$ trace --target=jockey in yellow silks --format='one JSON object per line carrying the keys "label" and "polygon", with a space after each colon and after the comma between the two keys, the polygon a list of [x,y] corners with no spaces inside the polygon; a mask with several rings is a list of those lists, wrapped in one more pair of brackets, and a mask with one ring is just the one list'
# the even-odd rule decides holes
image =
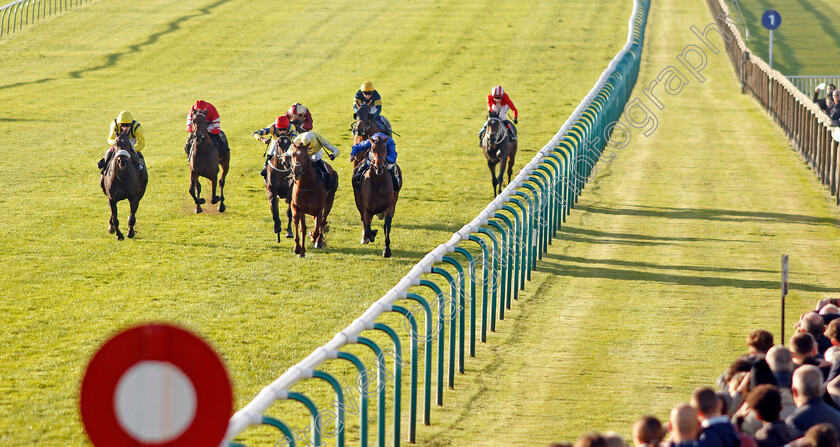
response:
{"label": "jockey in yellow silks", "polygon": [[310,157],[313,162],[313,166],[318,174],[324,179],[329,190],[338,185],[333,185],[334,179],[328,172],[324,162],[322,159],[324,150],[328,151],[329,160],[334,160],[340,153],[339,149],[317,133],[313,131],[309,131],[301,134],[296,137],[293,142],[293,146],[287,151],[288,156],[293,153],[296,145],[302,145],[307,148]]}
{"label": "jockey in yellow silks", "polygon": [[116,142],[119,134],[127,130],[129,131],[128,136],[134,150],[131,156],[132,160],[136,167],[140,170],[144,168],[141,162],[142,154],[139,153],[145,146],[145,140],[143,131],[140,125],[132,116],[128,111],[122,111],[114,121],[110,124],[110,133],[108,139],[109,148],[106,151],[105,155],[98,163],[98,167],[104,172],[114,153],[114,145]]}

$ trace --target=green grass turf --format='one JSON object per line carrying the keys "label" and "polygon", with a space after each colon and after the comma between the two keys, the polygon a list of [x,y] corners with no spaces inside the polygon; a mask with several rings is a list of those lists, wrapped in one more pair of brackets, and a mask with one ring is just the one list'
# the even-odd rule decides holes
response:
{"label": "green grass turf", "polygon": [[[666,109],[656,112],[660,127],[649,138],[634,129],[632,142],[609,163],[604,162],[542,262],[532,284],[486,349],[470,367],[441,419],[455,422],[433,427],[435,445],[544,445],[551,441],[571,441],[588,431],[617,431],[628,440],[634,419],[650,413],[665,421],[672,406],[688,400],[695,386],[714,386],[715,377],[738,355],[746,351],[745,336],[752,329],[765,328],[780,339],[780,255],[790,254],[791,292],[788,296],[787,337],[800,313],[812,307],[818,299],[840,292],[835,271],[840,263],[838,211],[831,196],[791,148],[780,131],[751,97],[742,95],[725,52],[714,57],[709,51],[704,84],[692,79],[679,96],[660,95]],[[641,90],[676,58],[686,44],[699,44],[688,27],[703,27],[712,20],[704,0],[680,2],[655,1],[652,5],[641,74],[633,96],[644,98]]]}
{"label": "green grass turf", "polygon": [[[773,67],[785,75],[840,75],[836,61],[837,43],[840,39],[840,4],[826,0],[738,0],[751,35],[745,42],[751,50],[765,61],[769,61],[769,31],[762,26],[761,19],[763,12],[772,9],[778,11],[782,18],[782,23],[774,32],[773,46],[774,44]],[[727,4],[734,10],[732,0],[727,0]]]}
{"label": "green grass turf", "polygon": [[[279,4],[257,1],[148,2],[99,1],[0,39],[0,210],[0,343],[5,347],[0,354],[0,442],[4,445],[81,445],[87,441],[77,411],[78,385],[88,359],[102,342],[121,328],[149,320],[175,322],[200,333],[220,352],[230,370],[238,409],[287,369],[348,324],[401,278],[419,258],[476,215],[490,199],[491,185],[475,136],[484,119],[484,100],[492,85],[503,84],[520,110],[520,167],[553,135],[624,42],[631,4],[615,1],[450,2],[431,0],[354,2],[324,1]],[[297,260],[288,241],[275,243],[259,171],[263,147],[249,137],[297,100],[312,109],[316,129],[344,151],[335,165],[342,178],[326,249]],[[359,246],[360,226],[348,184],[351,98],[363,80],[372,80],[384,98],[384,111],[402,137],[397,139],[406,184],[394,219],[393,259],[381,259],[382,244]],[[150,185],[138,212],[137,239],[120,242],[106,232],[108,209],[94,164],[104,152],[109,122],[125,108],[145,127]],[[228,212],[193,215],[184,153],[184,115],[197,98],[215,103],[234,152],[226,191]],[[300,407],[282,404],[271,410],[296,426],[308,421]],[[252,444],[273,444],[278,434],[266,429],[252,429],[242,438]],[[331,399],[323,387],[305,383],[301,388],[322,401]],[[421,440],[427,442],[434,432],[421,427]],[[126,204],[120,206],[123,229],[127,223]]]}

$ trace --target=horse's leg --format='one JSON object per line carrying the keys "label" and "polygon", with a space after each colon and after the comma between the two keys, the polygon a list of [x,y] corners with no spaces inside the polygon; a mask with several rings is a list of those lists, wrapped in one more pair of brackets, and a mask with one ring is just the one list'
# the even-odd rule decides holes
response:
{"label": "horse's leg", "polygon": [[111,227],[109,230],[112,234],[115,232],[119,241],[124,240],[124,234],[120,231],[119,226],[117,207],[117,201],[113,200],[109,200],[112,215],[111,220]]}
{"label": "horse's leg", "polygon": [[129,230],[127,237],[132,239],[135,235],[134,227],[136,222],[136,212],[138,208],[139,204],[139,199],[135,198],[130,201],[130,213],[128,222]]}
{"label": "horse's leg", "polygon": [[206,202],[205,200],[200,198],[201,187],[200,183],[198,179],[198,175],[195,171],[191,171],[191,183],[189,191],[194,200],[196,207],[195,213],[200,213],[203,211],[200,205]]}
{"label": "horse's leg", "polygon": [[387,212],[386,212],[383,225],[383,229],[385,236],[385,247],[383,253],[383,257],[387,258],[391,257],[390,240],[391,226],[393,214],[393,208]]}
{"label": "horse's leg", "polygon": [[219,203],[220,199],[216,194],[218,182],[218,178],[219,177],[215,176],[211,179],[211,204],[214,204]]}
{"label": "horse's leg", "polygon": [[291,226],[292,224],[292,214],[291,207],[289,202],[287,202],[287,212],[286,214],[288,219],[288,223],[286,231],[286,238],[293,238],[294,236],[292,232]]}
{"label": "horse's leg", "polygon": [[275,193],[271,193],[270,198],[270,207],[274,225],[273,231],[277,234],[277,242],[280,243],[280,232],[282,229],[282,222],[279,217],[278,202],[278,197]]}
{"label": "horse's leg", "polygon": [[367,244],[375,240],[376,232],[371,229],[371,222],[373,218],[373,214],[366,208],[363,213],[362,220],[364,231],[364,235],[361,242],[363,244]]}
{"label": "horse's leg", "polygon": [[515,158],[517,150],[517,142],[515,141],[509,144],[508,167],[508,183],[510,183],[511,175],[512,177],[513,166],[515,162]]}
{"label": "horse's leg", "polygon": [[493,196],[494,198],[497,194],[496,190],[497,184],[497,179],[495,173],[495,164],[488,160],[487,163],[491,173],[492,186],[493,190]]}
{"label": "horse's leg", "polygon": [[[296,209],[293,215],[295,230],[295,237],[294,235],[295,240],[294,253],[300,255],[302,252],[302,248],[300,242],[300,235],[301,213]],[[304,229],[305,232],[305,226]]]}
{"label": "horse's leg", "polygon": [[[299,219],[301,229],[301,233],[304,237],[302,238],[303,242],[300,245],[299,257],[305,257],[305,235],[307,234],[306,221],[306,215],[302,210],[299,214]],[[296,239],[297,242],[297,236]]]}
{"label": "horse's leg", "polygon": [[228,154],[226,158],[220,163],[221,169],[221,174],[219,182],[219,199],[220,203],[219,208],[219,212],[223,212],[227,209],[224,203],[224,190],[226,175],[228,171],[229,167],[230,154]]}
{"label": "horse's leg", "polygon": [[497,182],[499,186],[499,193],[501,193],[505,184],[504,179],[504,172],[507,165],[507,156],[503,156],[505,157],[500,157],[499,168],[498,180]]}

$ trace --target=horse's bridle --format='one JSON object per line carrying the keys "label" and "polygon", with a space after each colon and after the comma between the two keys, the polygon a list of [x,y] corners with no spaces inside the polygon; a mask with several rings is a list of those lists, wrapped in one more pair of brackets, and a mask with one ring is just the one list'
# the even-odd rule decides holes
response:
{"label": "horse's bridle", "polygon": [[[311,163],[311,160],[307,148],[304,146],[296,146],[293,155],[297,158],[299,152],[301,151],[305,152],[305,157],[307,161],[306,166],[300,162],[296,161],[291,164],[292,173],[294,176],[295,180],[299,180],[300,177],[304,174]],[[300,174],[297,173],[298,169],[300,169]]]}
{"label": "horse's bridle", "polygon": [[280,149],[283,149],[279,142],[282,138],[291,143],[289,136],[284,134],[277,138],[277,146],[275,149],[275,153],[269,161],[268,165],[270,169],[281,172],[286,171],[290,171],[288,175],[293,175],[292,169],[288,166],[284,166],[284,164],[281,160],[281,167],[274,166],[274,162],[276,158],[282,157],[285,152]]}
{"label": "horse's bridle", "polygon": [[499,121],[499,127],[501,130],[499,137],[495,140],[488,140],[492,146],[496,146],[502,142],[507,136],[507,130],[505,125],[504,127],[504,122],[499,118],[494,117],[490,117],[487,122],[488,126],[487,132],[489,137],[491,127],[490,124],[491,121]]}
{"label": "horse's bridle", "polygon": [[[193,116],[191,120],[191,125],[192,123],[194,129],[193,132],[197,141],[199,141],[207,136],[206,115],[203,111],[196,111]],[[205,121],[205,127],[201,133],[196,125],[195,127],[195,119],[200,115]]]}

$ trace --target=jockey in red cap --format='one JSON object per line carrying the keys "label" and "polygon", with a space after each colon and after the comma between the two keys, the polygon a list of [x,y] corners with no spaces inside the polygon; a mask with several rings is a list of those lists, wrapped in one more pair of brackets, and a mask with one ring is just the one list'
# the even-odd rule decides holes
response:
{"label": "jockey in red cap", "polygon": [[277,141],[279,137],[284,135],[289,137],[290,141],[296,136],[295,132],[292,130],[290,122],[286,115],[280,115],[273,123],[266,127],[253,132],[252,136],[256,139],[270,145],[266,155],[267,156],[264,167],[260,172],[260,176],[266,177],[266,167],[271,158],[276,154],[278,142]]}

